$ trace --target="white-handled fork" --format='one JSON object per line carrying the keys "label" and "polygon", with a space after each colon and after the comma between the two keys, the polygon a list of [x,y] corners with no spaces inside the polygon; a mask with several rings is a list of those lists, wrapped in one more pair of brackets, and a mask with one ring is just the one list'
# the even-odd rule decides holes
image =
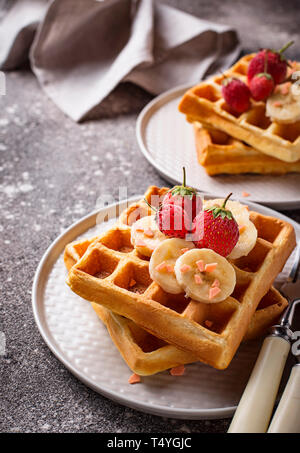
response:
{"label": "white-handled fork", "polygon": [[[267,433],[300,433],[300,342],[296,340],[291,349],[296,360],[296,364],[292,368],[289,379],[287,383],[279,404],[273,417]],[[299,269],[300,257],[300,247],[297,248],[298,260],[298,265],[296,261],[290,275],[291,282],[287,283],[282,287],[282,291],[289,300],[293,299],[295,294],[300,294],[300,279],[297,280],[297,274]],[[284,319],[283,322],[291,326],[296,305],[300,304],[300,297],[291,303]],[[295,340],[300,336],[300,330],[293,335]]]}

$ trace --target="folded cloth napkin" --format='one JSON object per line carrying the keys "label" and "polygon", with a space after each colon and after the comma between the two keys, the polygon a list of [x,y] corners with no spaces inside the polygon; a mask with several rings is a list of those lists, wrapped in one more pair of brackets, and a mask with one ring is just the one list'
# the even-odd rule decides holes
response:
{"label": "folded cloth napkin", "polygon": [[139,85],[153,94],[158,94],[177,85],[184,84],[193,84],[213,71],[222,70],[230,65],[238,56],[240,49],[236,32],[228,27],[206,21],[160,3],[150,0],[18,0],[10,4],[9,10],[0,13],[0,68],[5,70],[16,69],[29,55],[32,69],[46,93],[60,108],[75,121],[81,121],[94,108],[122,81],[129,81]]}

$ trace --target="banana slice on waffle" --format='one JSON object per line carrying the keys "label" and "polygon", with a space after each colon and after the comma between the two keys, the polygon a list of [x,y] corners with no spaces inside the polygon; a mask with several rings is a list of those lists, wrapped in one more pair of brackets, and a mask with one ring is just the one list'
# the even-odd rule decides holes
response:
{"label": "banana slice on waffle", "polygon": [[247,256],[254,247],[256,243],[257,239],[257,230],[254,224],[250,220],[243,224],[239,224],[239,230],[240,234],[239,239],[232,251],[227,258],[231,259],[235,259],[239,258],[243,256]]}
{"label": "banana slice on waffle", "polygon": [[195,247],[193,243],[179,238],[170,238],[172,239],[167,239],[160,243],[155,249],[151,257],[149,264],[149,270],[151,278],[165,291],[172,294],[178,294],[183,292],[182,288],[177,282],[174,269],[177,259],[191,249]]}
{"label": "banana slice on waffle", "polygon": [[[228,200],[226,206],[227,209],[231,211],[235,219],[239,226],[239,233],[240,233],[238,241],[234,248],[230,254],[227,258],[232,259],[236,259],[242,256],[247,256],[256,244],[257,236],[257,232],[256,228],[250,219],[249,215],[249,211],[247,207],[239,202],[235,201]],[[208,200],[204,201],[204,208],[209,208],[215,205],[222,206],[224,199],[215,199],[213,200]]]}
{"label": "banana slice on waffle", "polygon": [[300,97],[296,86],[293,85],[289,88],[287,93],[278,92],[273,94],[267,99],[266,106],[266,115],[271,118],[273,122],[288,124],[293,123],[300,120]]}
{"label": "banana slice on waffle", "polygon": [[223,257],[212,250],[208,249],[194,249],[188,251],[178,258],[175,265],[175,273],[177,281],[185,292],[187,296],[195,300],[206,303],[216,303],[225,300],[234,290],[236,282],[236,275],[233,266]]}
{"label": "banana slice on waffle", "polygon": [[132,244],[140,254],[146,256],[150,257],[158,245],[167,238],[159,229],[155,220],[155,215],[143,217],[135,222],[132,226],[131,231],[131,240]]}

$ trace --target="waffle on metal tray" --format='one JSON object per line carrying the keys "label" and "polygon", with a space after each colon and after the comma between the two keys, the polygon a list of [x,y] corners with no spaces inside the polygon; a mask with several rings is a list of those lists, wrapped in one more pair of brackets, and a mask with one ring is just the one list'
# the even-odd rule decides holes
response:
{"label": "waffle on metal tray", "polygon": [[[236,272],[237,282],[233,294],[224,301],[216,304],[205,304],[186,298],[184,294],[172,295],[165,292],[149,277],[149,258],[140,256],[130,243],[130,221],[132,213],[138,210],[139,216],[150,215],[149,208],[143,200],[127,209],[120,217],[119,223],[92,242],[78,262],[70,269],[67,281],[72,290],[80,296],[132,321],[153,336],[192,354],[194,358],[220,369],[227,368],[246,332],[259,303],[261,307],[281,303],[281,296],[270,286],[283,267],[295,244],[295,234],[291,225],[279,219],[265,216],[255,212],[249,214],[258,231],[258,238],[255,246],[248,256],[230,261]],[[144,197],[151,203],[154,195],[162,197],[168,191],[151,185]],[[212,323],[209,328],[204,322],[209,319]],[[135,282],[134,286],[129,285],[131,281]]]}

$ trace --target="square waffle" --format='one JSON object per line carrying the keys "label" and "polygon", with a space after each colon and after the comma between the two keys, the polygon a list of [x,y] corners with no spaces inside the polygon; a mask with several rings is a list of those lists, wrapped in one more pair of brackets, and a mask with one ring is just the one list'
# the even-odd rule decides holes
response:
{"label": "square waffle", "polygon": [[254,53],[243,57],[234,65],[222,75],[216,75],[204,81],[188,90],[184,95],[179,105],[179,110],[186,115],[188,120],[192,122],[198,121],[205,126],[213,127],[221,130],[225,132],[229,135],[247,143],[254,148],[266,154],[287,162],[295,162],[300,160],[300,121],[290,124],[280,124],[272,121],[267,117],[265,112],[266,108],[265,102],[257,102],[251,99],[251,106],[246,112],[239,114],[232,110],[222,97],[221,88],[224,77],[236,77],[246,82],[248,65],[255,55]]}
{"label": "square waffle", "polygon": [[[194,362],[198,359],[190,353],[167,343],[151,334],[129,319],[118,315],[114,313],[110,310],[98,304],[92,302],[91,305],[99,317],[106,326],[109,333],[114,343],[131,370],[140,375],[149,375],[175,367],[180,365]],[[244,338],[244,340],[249,340],[257,338],[263,335],[271,325],[275,324],[282,312],[288,304],[287,300],[281,296],[275,288],[271,287],[267,294],[261,300],[251,320]],[[96,238],[88,240],[86,239],[68,244],[65,249],[64,258],[65,264],[68,270],[79,261],[89,246]]]}
{"label": "square waffle", "polygon": [[200,123],[196,122],[193,124],[198,161],[205,169],[208,175],[227,174],[256,173],[261,174],[272,174],[276,175],[294,172],[300,172],[300,160],[296,162],[285,162],[267,155],[240,141],[217,129],[203,127]]}
{"label": "square waffle", "polygon": [[[138,255],[137,251],[132,247],[130,239],[130,224],[125,224],[129,214],[120,217],[120,222],[93,242],[79,261],[69,271],[67,282],[72,290],[85,299],[103,306],[118,314],[130,319],[156,337],[190,352],[199,360],[220,369],[227,367],[246,332],[252,317],[261,299],[267,294],[274,279],[282,269],[296,242],[294,230],[290,224],[279,219],[265,216],[251,211],[250,216],[258,231],[258,238],[255,246],[248,256],[230,261],[236,272],[237,282],[233,294],[224,301],[216,304],[205,304],[191,300],[182,294],[172,295],[165,292],[149,277],[149,259]],[[151,186],[145,195],[147,201],[152,203],[154,196],[163,196],[167,190]],[[144,212],[149,209],[143,200],[137,205]],[[210,329],[204,322],[209,318],[212,322]],[[133,279],[136,283],[131,286]]]}

